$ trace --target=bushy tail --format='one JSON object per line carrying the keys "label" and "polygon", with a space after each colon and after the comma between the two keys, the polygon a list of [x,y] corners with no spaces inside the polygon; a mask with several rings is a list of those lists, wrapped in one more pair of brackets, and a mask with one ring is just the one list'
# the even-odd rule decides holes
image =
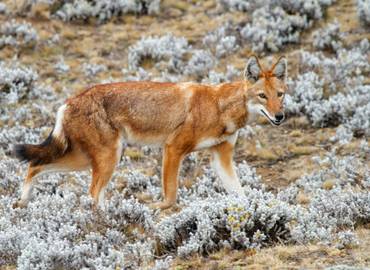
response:
{"label": "bushy tail", "polygon": [[38,145],[26,144],[19,144],[14,146],[13,150],[15,157],[22,161],[30,162],[32,166],[42,165],[51,163],[57,159],[65,155],[70,148],[70,144],[68,140],[64,138],[54,138],[51,132],[47,139],[42,143]]}
{"label": "bushy tail", "polygon": [[15,157],[23,161],[30,162],[33,166],[52,163],[52,162],[66,154],[67,150],[68,152],[70,148],[70,143],[64,132],[63,128],[63,124],[64,112],[66,108],[65,104],[58,109],[56,123],[53,131],[49,135],[47,139],[42,143],[38,145],[24,144],[19,144],[14,146],[13,150]]}

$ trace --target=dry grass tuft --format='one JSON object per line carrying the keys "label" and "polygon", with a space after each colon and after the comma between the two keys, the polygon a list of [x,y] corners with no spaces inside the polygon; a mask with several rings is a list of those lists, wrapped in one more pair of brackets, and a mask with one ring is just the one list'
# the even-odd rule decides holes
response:
{"label": "dry grass tuft", "polygon": [[336,183],[335,179],[330,179],[326,180],[325,182],[323,182],[322,186],[324,189],[329,190],[333,189],[335,185],[335,181]]}
{"label": "dry grass tuft", "polygon": [[290,152],[296,155],[309,155],[314,153],[318,151],[318,148],[313,146],[300,146],[292,145],[288,148]]}
{"label": "dry grass tuft", "polygon": [[296,199],[299,204],[308,205],[310,203],[310,199],[307,194],[306,194],[302,191],[300,191],[297,195]]}

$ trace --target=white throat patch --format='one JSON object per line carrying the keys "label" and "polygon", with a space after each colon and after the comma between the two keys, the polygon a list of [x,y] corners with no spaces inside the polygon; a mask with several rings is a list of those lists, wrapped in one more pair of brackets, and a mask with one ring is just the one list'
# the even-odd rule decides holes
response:
{"label": "white throat patch", "polygon": [[250,122],[255,122],[257,118],[259,115],[263,115],[261,111],[261,110],[266,111],[265,107],[263,105],[259,104],[252,103],[250,100],[247,105],[248,113],[248,124],[252,123]]}
{"label": "white throat patch", "polygon": [[255,121],[258,115],[261,115],[268,119],[271,124],[276,126],[280,124],[278,123],[276,123],[275,116],[271,116],[271,115],[262,104],[255,104],[250,101],[251,102],[248,102],[247,108],[249,113],[248,124]]}

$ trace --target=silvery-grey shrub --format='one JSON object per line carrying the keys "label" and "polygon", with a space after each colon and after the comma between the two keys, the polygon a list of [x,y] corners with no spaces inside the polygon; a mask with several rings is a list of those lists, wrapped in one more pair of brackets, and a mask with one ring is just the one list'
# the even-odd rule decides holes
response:
{"label": "silvery-grey shrub", "polygon": [[228,11],[240,11],[245,12],[253,10],[262,5],[268,3],[268,1],[264,1],[246,0],[218,0],[217,2],[219,6]]}
{"label": "silvery-grey shrub", "polygon": [[5,129],[0,131],[4,134],[12,135],[5,128],[11,128],[16,126],[18,129],[22,125],[46,126],[51,125],[54,121],[55,112],[58,106],[60,106],[63,101],[62,99],[56,99],[60,96],[57,95],[52,87],[38,83],[38,75],[32,68],[21,65],[15,60],[9,63],[0,62],[0,118]]}
{"label": "silvery-grey shrub", "polygon": [[[145,175],[141,172],[132,168],[129,172],[125,173],[120,172],[120,166],[114,176],[116,178],[123,179],[126,181],[126,185],[125,194],[130,196],[135,193],[140,192],[140,193],[144,192],[149,195],[155,200],[159,200],[161,195],[160,178],[159,180],[158,175],[150,176]],[[122,165],[122,170],[124,167]]]}
{"label": "silvery-grey shrub", "polygon": [[325,154],[324,158],[316,157],[312,159],[323,169],[315,171],[308,175],[304,175],[298,179],[286,189],[283,190],[278,193],[278,198],[294,203],[296,202],[295,198],[299,190],[303,191],[305,194],[309,195],[320,189],[324,188],[323,183],[330,180],[334,187],[338,188],[353,187],[357,187],[357,178],[365,178],[366,174],[365,175],[366,162],[356,156],[350,155],[343,157],[338,157],[334,151]]}
{"label": "silvery-grey shrub", "polygon": [[185,74],[193,76],[195,76],[200,79],[207,75],[209,71],[215,67],[217,61],[210,51],[206,50],[194,50],[192,55],[190,59],[185,68]]}
{"label": "silvery-grey shrub", "polygon": [[14,144],[21,143],[34,143],[32,144],[40,143],[40,139],[42,132],[45,128],[29,128],[22,126],[18,125],[11,127],[4,125],[0,132],[0,145],[5,154],[10,154],[11,150],[11,146]]}
{"label": "silvery-grey shrub", "polygon": [[247,189],[247,198],[241,198],[234,195],[220,195],[201,200],[192,201],[188,207],[184,207],[181,212],[165,218],[157,225],[156,232],[163,250],[176,251],[178,255],[185,257],[194,253],[199,253],[206,254],[216,249],[222,248],[226,243],[235,248],[259,247],[274,239],[278,239],[282,240],[286,239],[288,231],[287,226],[290,219],[290,215],[288,209],[284,203],[275,200],[273,195],[268,193],[251,189]]}
{"label": "silvery-grey shrub", "polygon": [[235,52],[239,49],[239,42],[237,38],[237,32],[235,28],[232,24],[228,22],[215,30],[210,32],[204,37],[202,41],[205,46],[213,51],[217,58],[220,58],[226,56]]}
{"label": "silvery-grey shrub", "polygon": [[357,0],[357,12],[360,22],[361,22],[365,25],[370,26],[370,1],[368,0]]}
{"label": "silvery-grey shrub", "polygon": [[0,14],[6,14],[7,12],[7,7],[5,3],[0,3]]}
{"label": "silvery-grey shrub", "polygon": [[[291,227],[291,232],[292,240],[299,243],[305,243],[313,241],[317,241],[325,243],[342,243],[346,240],[352,239],[352,245],[356,242],[354,237],[349,237],[349,232],[342,232],[341,229],[346,228],[352,229],[357,223],[368,222],[370,215],[369,192],[361,188],[366,185],[367,171],[366,158],[364,158],[360,151],[356,154],[343,157],[337,157],[335,151],[332,151],[323,158],[315,158],[315,160],[322,169],[316,170],[310,174],[302,176],[299,179],[277,194],[277,198],[286,202],[293,206],[297,204],[297,196],[300,191],[308,197],[308,205],[305,207],[292,208],[296,221],[295,225]],[[331,186],[323,185],[329,181]],[[358,179],[364,179],[360,183]]]}
{"label": "silvery-grey shrub", "polygon": [[137,42],[133,45],[129,47],[128,56],[128,66],[130,70],[134,70],[138,69],[142,61],[147,58],[154,60],[156,62],[164,61],[170,71],[183,72],[184,61],[184,57],[187,52],[190,48],[187,40],[183,37],[176,37],[170,34],[160,37],[156,36],[143,38]]}
{"label": "silvery-grey shrub", "polygon": [[341,232],[338,233],[338,240],[337,247],[343,249],[343,248],[355,246],[359,244],[359,241],[355,233],[349,230]]}
{"label": "silvery-grey shrub", "polygon": [[38,74],[31,68],[19,65],[18,63],[11,64],[7,64],[3,62],[0,62],[0,104],[11,103],[16,103],[23,99],[29,95],[33,88],[35,82],[38,78]]}
{"label": "silvery-grey shrub", "polygon": [[293,15],[289,14],[282,8],[278,6],[273,7],[269,6],[265,6],[254,11],[252,17],[252,22],[245,25],[240,32],[245,41],[252,43],[252,50],[256,52],[270,51],[275,52],[279,51],[281,47],[287,43],[296,43],[299,41],[300,31],[308,27],[307,19],[298,15]]}
{"label": "silvery-grey shrub", "polygon": [[165,270],[170,269],[171,263],[173,261],[173,257],[172,256],[168,256],[163,259],[156,260],[155,263],[154,268],[153,266],[152,270]]}
{"label": "silvery-grey shrub", "polygon": [[74,192],[57,186],[54,194],[37,194],[37,200],[30,202],[28,209],[12,209],[11,206],[16,194],[0,198],[1,205],[7,205],[1,218],[0,231],[0,260],[5,263],[17,264],[18,269],[48,269],[60,267],[71,269],[91,268],[104,269],[112,269],[130,267],[135,267],[152,259],[153,249],[153,242],[149,238],[141,239],[140,233],[134,233],[135,241],[131,241],[132,236],[125,235],[124,228],[136,224],[149,231],[152,226],[151,214],[145,206],[139,204],[133,200],[126,200],[120,195],[116,194],[111,197],[106,211],[102,215],[92,210],[92,200],[84,195],[79,200]]}
{"label": "silvery-grey shrub", "polygon": [[[248,23],[241,29],[240,33],[246,42],[251,43],[253,51],[258,52],[270,51],[275,52],[279,51],[285,44],[294,43],[299,43],[300,33],[304,30],[311,27],[314,20],[322,19],[324,8],[334,2],[330,0],[328,1],[307,1],[301,0],[297,1],[283,0],[271,0],[267,1],[259,2],[260,6],[254,4],[258,2],[248,2],[248,7],[239,5],[235,5],[233,1],[224,1],[233,3],[230,5],[234,9],[240,7],[247,10],[252,8],[252,21]],[[235,1],[237,3],[242,2],[247,3],[243,1]]]}
{"label": "silvery-grey shrub", "polygon": [[139,67],[135,70],[130,71],[126,69],[122,69],[123,79],[125,81],[139,81],[152,80],[152,73],[148,71],[141,67]]}
{"label": "silvery-grey shrub", "polygon": [[18,6],[14,13],[24,15],[35,5],[40,3],[49,5],[49,10],[53,18],[55,17],[64,21],[83,20],[91,18],[96,18],[99,23],[105,22],[115,16],[121,16],[125,14],[144,14],[155,15],[160,13],[161,0],[24,0],[21,5]]}
{"label": "silvery-grey shrub", "polygon": [[[366,117],[368,111],[367,106],[370,101],[369,86],[364,84],[364,76],[370,69],[370,65],[367,59],[367,54],[369,46],[367,40],[363,40],[358,46],[350,50],[344,49],[340,49],[336,52],[337,56],[329,57],[325,56],[321,53],[317,53],[301,52],[302,59],[301,72],[297,77],[297,79],[289,81],[289,86],[291,90],[291,95],[287,95],[285,101],[287,113],[299,114],[303,113],[310,119],[314,126],[336,126],[341,124],[350,130],[344,133],[341,128],[342,135],[347,134],[346,138],[350,138],[349,131],[358,135],[365,134],[367,137],[369,133],[369,125]],[[324,88],[326,91],[326,97],[324,94]]]}
{"label": "silvery-grey shrub", "polygon": [[136,1],[130,0],[81,0],[77,1],[64,1],[60,8],[56,11],[55,16],[65,21],[69,21],[79,19],[86,19],[92,17],[97,18],[99,22],[103,22],[108,20],[112,17],[117,16],[124,14],[130,13],[137,14],[158,14],[160,10],[160,0],[134,0]]}
{"label": "silvery-grey shrub", "polygon": [[54,70],[55,68],[56,72],[61,74],[66,73],[70,70],[70,66],[65,62],[63,57],[60,57],[59,61],[54,65]]}
{"label": "silvery-grey shrub", "polygon": [[107,70],[107,67],[105,65],[101,64],[96,64],[84,63],[82,67],[82,68],[84,72],[85,76],[90,77],[94,76],[99,73]]}
{"label": "silvery-grey shrub", "polygon": [[330,50],[336,51],[343,46],[341,40],[343,39],[343,35],[340,31],[340,25],[337,21],[333,21],[335,22],[329,24],[324,27],[313,32],[312,37],[313,41],[313,45],[316,49],[323,50],[327,49]]}
{"label": "silvery-grey shrub", "polygon": [[301,54],[301,65],[300,69],[304,71],[307,70],[313,70],[321,76],[325,81],[325,83],[328,87],[331,94],[337,93],[342,87],[345,93],[346,92],[354,87],[362,84],[364,79],[363,74],[370,70],[370,65],[367,59],[369,44],[368,40],[364,39],[360,43],[355,45],[353,49],[346,49],[344,48],[337,51],[336,56],[327,57],[322,53],[311,53],[303,51]]}
{"label": "silvery-grey shrub", "polygon": [[209,71],[208,75],[202,79],[202,83],[211,84],[221,84],[221,83],[234,81],[236,78],[240,76],[241,72],[233,66],[231,65],[227,65],[226,69],[226,73],[218,72],[217,72],[213,70]]}
{"label": "silvery-grey shrub", "polygon": [[14,19],[7,21],[0,26],[0,48],[6,46],[16,46],[14,47],[34,45],[38,39],[37,31],[33,27],[30,23],[24,22],[18,22]]}

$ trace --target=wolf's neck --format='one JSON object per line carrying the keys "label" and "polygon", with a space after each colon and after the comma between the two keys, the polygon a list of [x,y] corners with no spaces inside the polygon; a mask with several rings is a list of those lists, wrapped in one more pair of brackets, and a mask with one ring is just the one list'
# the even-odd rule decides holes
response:
{"label": "wolf's neck", "polygon": [[244,82],[235,82],[231,83],[221,84],[218,90],[219,92],[219,108],[221,112],[222,117],[221,117],[223,121],[228,123],[232,122],[235,126],[236,130],[237,129],[244,127],[247,121],[248,114],[246,106],[246,99],[245,92],[244,88],[245,86]]}
{"label": "wolf's neck", "polygon": [[245,101],[244,90],[244,86],[245,88],[244,82],[240,81],[236,82],[228,83],[225,83],[220,85],[218,89],[219,105],[221,112],[237,106],[245,107],[245,105],[243,105]]}

